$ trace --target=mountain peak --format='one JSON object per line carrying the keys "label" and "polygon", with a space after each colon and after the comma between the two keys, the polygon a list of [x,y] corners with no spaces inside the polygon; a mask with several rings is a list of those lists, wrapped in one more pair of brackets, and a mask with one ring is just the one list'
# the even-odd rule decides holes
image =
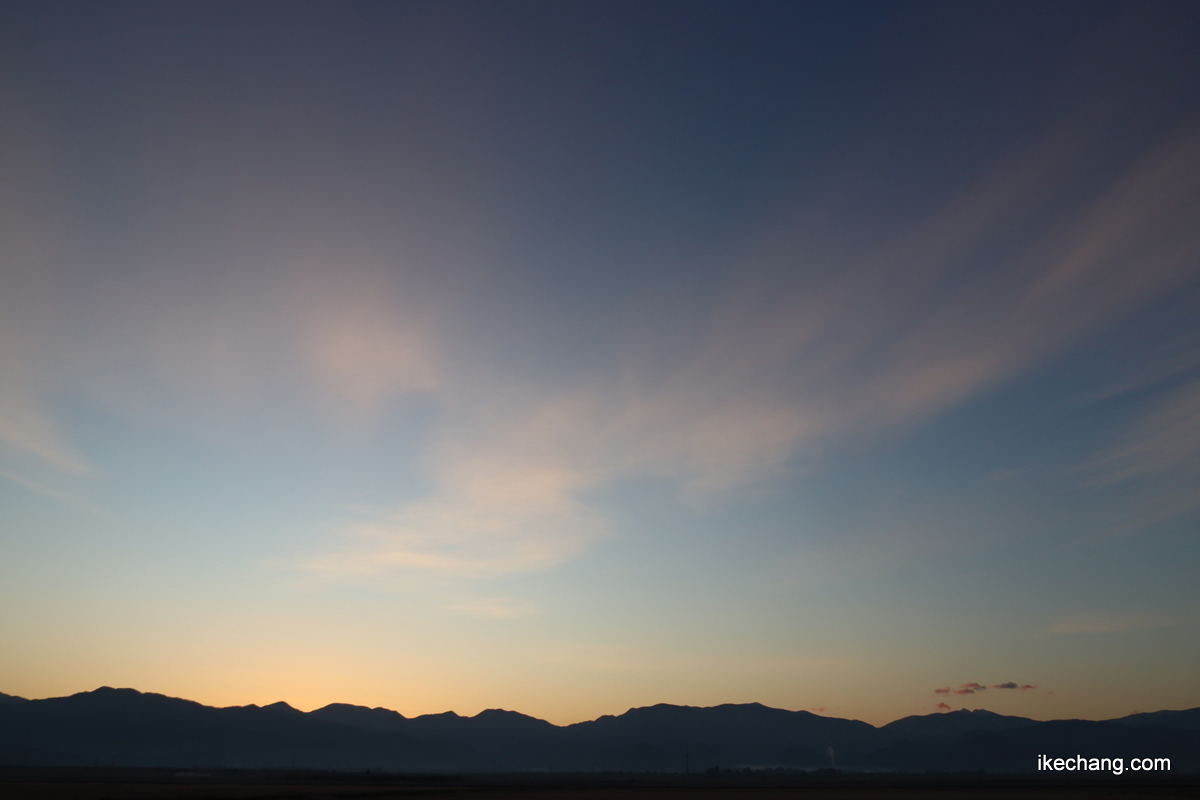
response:
{"label": "mountain peak", "polygon": [[497,708],[490,708],[479,712],[472,718],[476,719],[480,718],[497,717],[495,718],[512,716],[527,717],[527,715],[514,711]]}
{"label": "mountain peak", "polygon": [[286,701],[279,701],[262,707],[262,710],[267,711],[279,712],[296,713],[296,714],[303,713],[291,706]]}

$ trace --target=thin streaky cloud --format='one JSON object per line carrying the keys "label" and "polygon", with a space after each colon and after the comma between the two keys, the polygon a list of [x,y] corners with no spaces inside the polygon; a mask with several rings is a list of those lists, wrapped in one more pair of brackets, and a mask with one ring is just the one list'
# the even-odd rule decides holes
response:
{"label": "thin streaky cloud", "polygon": [[1128,426],[1113,446],[1099,456],[1092,466],[1104,483],[1114,483],[1169,473],[1185,472],[1193,478],[1200,468],[1200,381],[1194,381],[1169,392],[1148,412]]}
{"label": "thin streaky cloud", "polygon": [[73,447],[48,407],[47,396],[62,389],[56,374],[54,354],[45,347],[59,321],[52,300],[52,277],[63,254],[61,223],[56,212],[46,168],[47,155],[42,149],[32,121],[19,113],[20,105],[0,87],[0,101],[6,109],[0,116],[0,235],[0,440],[64,472],[83,475],[91,470],[86,458]]}
{"label": "thin streaky cloud", "polygon": [[1200,381],[1192,381],[1164,392],[1139,413],[1120,424],[1108,438],[1110,442],[1094,455],[1066,471],[1083,489],[1104,491],[1119,485],[1130,497],[1118,514],[1085,539],[1090,542],[1119,539],[1143,534],[1157,524],[1181,518],[1200,509],[1200,499],[1195,488],[1200,478]]}
{"label": "thin streaky cloud", "polygon": [[[491,401],[485,414],[456,398],[466,387],[444,386],[446,401],[465,412],[463,429],[437,447],[441,493],[391,514],[366,530],[382,545],[375,555],[360,555],[380,567],[477,571],[545,568],[579,553],[604,525],[579,499],[581,494],[624,476],[657,474],[705,501],[769,476],[814,444],[920,422],[1061,353],[1088,335],[1105,329],[1194,277],[1191,261],[1200,250],[1200,230],[1189,224],[1200,179],[1200,134],[1191,127],[1110,176],[1106,187],[1081,202],[1064,203],[1084,167],[1063,140],[1052,138],[936,211],[913,233],[840,269],[827,265],[777,289],[770,300],[748,293],[718,311],[692,351],[652,371],[645,366],[664,362],[632,353],[619,380],[595,380],[573,389],[529,386],[522,402],[504,403],[511,388],[483,392]],[[1048,220],[992,270],[973,270],[974,259],[1007,232],[1014,215],[1041,210]],[[471,463],[486,462],[488,474],[526,475],[520,508],[505,505]],[[789,240],[789,246],[754,246],[754,252],[792,260],[805,244]],[[897,292],[895,274],[912,279]],[[754,270],[778,271],[779,264],[760,264]],[[338,555],[324,566],[346,562]]]}
{"label": "thin streaky cloud", "polygon": [[[213,275],[197,288],[183,287],[172,274],[147,281],[137,295],[125,296],[117,287],[79,314],[91,323],[85,340],[63,342],[85,386],[109,403],[134,408],[153,406],[201,417],[225,414],[297,413],[307,408],[330,425],[376,426],[389,402],[405,395],[432,391],[440,384],[437,338],[428,316],[392,301],[406,281],[379,275],[368,266],[356,265],[351,252],[344,254],[348,263],[335,271],[318,260],[315,265],[287,264],[246,276]],[[225,257],[235,261],[243,256],[235,249]],[[189,301],[183,293],[201,294],[199,301]]]}
{"label": "thin streaky cloud", "polygon": [[93,503],[69,492],[53,488],[37,481],[8,470],[0,469],[0,477],[18,486],[59,503],[88,511],[95,514],[103,513],[101,509]]}
{"label": "thin streaky cloud", "polygon": [[447,610],[468,616],[487,619],[512,619],[537,615],[542,611],[536,606],[517,603],[505,598],[491,598],[478,600],[460,602],[444,606]]}
{"label": "thin streaky cloud", "polygon": [[1184,622],[1181,618],[1160,613],[1146,612],[1111,613],[1101,612],[1086,612],[1068,616],[1034,634],[1037,638],[1066,635],[1122,633],[1159,628],[1173,627]]}
{"label": "thin streaky cloud", "polygon": [[472,463],[470,471],[451,474],[442,493],[428,500],[407,505],[390,516],[344,528],[345,548],[305,562],[308,568],[331,574],[372,575],[394,571],[416,570],[453,575],[482,577],[550,567],[575,555],[606,531],[598,517],[572,496],[576,476],[550,467],[486,461]]}

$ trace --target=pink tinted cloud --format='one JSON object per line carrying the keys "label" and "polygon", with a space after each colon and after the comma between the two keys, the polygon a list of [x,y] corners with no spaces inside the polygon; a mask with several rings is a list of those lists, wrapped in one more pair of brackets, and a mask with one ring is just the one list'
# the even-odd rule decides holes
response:
{"label": "pink tinted cloud", "polygon": [[944,702],[940,702],[935,706],[939,712],[946,712],[951,710],[951,706]]}
{"label": "pink tinted cloud", "polygon": [[935,694],[942,695],[948,695],[952,691],[950,687],[944,687],[933,690]]}

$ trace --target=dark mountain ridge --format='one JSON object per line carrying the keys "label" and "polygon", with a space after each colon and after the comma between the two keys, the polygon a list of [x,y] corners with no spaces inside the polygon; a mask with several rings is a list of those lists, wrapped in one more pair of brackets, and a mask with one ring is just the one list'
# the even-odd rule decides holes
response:
{"label": "dark mountain ridge", "polygon": [[884,725],[879,730],[888,741],[904,740],[945,739],[976,733],[1009,731],[1038,724],[1035,720],[1022,717],[1000,715],[986,710],[961,710],[928,715],[916,715],[903,718]]}
{"label": "dark mountain ridge", "polygon": [[1200,709],[1156,712],[1101,722],[1070,720],[1043,722],[979,710],[907,717],[877,728],[864,722],[767,707],[756,703],[705,708],[660,704],[561,727],[517,712],[489,709],[469,718],[450,712],[409,718],[391,710],[335,703],[306,713],[284,703],[217,708],[163,695],[107,687],[66,697],[32,701],[0,695],[0,765],[377,770],[416,772],[611,771],[701,772],[712,767],[918,771],[985,770],[1015,772],[1036,772],[1038,755],[1171,759],[1173,773],[1200,771]]}
{"label": "dark mountain ridge", "polygon": [[1168,710],[1146,713],[1137,713],[1110,721],[1118,724],[1138,726],[1147,726],[1151,725],[1192,730],[1200,730],[1200,707],[1187,710]]}

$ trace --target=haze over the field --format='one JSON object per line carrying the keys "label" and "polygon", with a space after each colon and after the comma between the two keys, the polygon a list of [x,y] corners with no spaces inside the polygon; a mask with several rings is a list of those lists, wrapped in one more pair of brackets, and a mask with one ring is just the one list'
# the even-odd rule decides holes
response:
{"label": "haze over the field", "polygon": [[1200,49],[1200,7],[1185,3],[26,3],[0,10],[0,691],[34,698],[123,685],[218,705],[287,701],[305,710],[336,701],[421,713],[507,707],[562,724],[649,704],[759,703],[872,721],[965,706],[1036,718],[1103,717],[1200,704]]}

